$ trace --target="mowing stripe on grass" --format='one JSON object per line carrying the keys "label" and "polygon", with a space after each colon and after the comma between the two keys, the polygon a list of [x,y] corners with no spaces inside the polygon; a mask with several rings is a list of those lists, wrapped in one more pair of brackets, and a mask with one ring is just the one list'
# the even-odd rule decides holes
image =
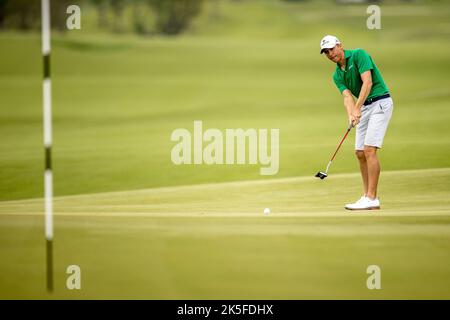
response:
{"label": "mowing stripe on grass", "polygon": [[[379,212],[349,212],[343,209],[343,205],[360,194],[360,174],[336,174],[326,181],[317,180],[313,177],[299,177],[222,183],[159,188],[134,191],[101,193],[59,197],[54,198],[56,216],[61,216],[162,217],[260,217],[266,219],[273,219],[291,217],[308,217],[375,216],[379,217],[400,216],[448,216],[450,211],[450,198],[445,184],[450,177],[450,168],[443,169],[397,171],[383,172],[380,191],[383,209]],[[42,199],[23,200],[0,202],[0,216],[20,215],[25,216],[42,214]],[[267,207],[272,208],[270,216],[263,216],[263,209]]]}

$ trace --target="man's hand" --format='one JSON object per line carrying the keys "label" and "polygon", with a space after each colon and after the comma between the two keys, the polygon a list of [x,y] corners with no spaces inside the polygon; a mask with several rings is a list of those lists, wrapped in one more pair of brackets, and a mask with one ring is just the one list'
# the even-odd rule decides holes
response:
{"label": "man's hand", "polygon": [[354,126],[353,122],[353,118],[350,114],[348,117],[348,121],[349,125],[351,124],[353,128]]}
{"label": "man's hand", "polygon": [[349,119],[353,125],[354,126],[355,126],[360,122],[361,114],[360,108],[359,108],[355,106],[353,109]]}
{"label": "man's hand", "polygon": [[351,95],[349,90],[344,96],[344,103],[346,106],[349,117],[349,121],[355,126],[360,122],[361,114],[361,108],[364,102],[367,98],[371,90],[372,86],[372,82],[371,69],[361,74],[361,79],[363,83],[356,103],[354,103],[353,98],[350,103],[345,100],[345,96]]}

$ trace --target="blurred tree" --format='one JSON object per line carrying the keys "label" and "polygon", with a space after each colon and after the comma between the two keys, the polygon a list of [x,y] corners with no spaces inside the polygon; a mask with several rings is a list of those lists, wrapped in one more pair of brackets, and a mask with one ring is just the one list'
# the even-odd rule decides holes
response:
{"label": "blurred tree", "polygon": [[363,4],[376,3],[380,3],[383,1],[381,0],[336,0],[334,1],[338,4]]}
{"label": "blurred tree", "polygon": [[156,28],[158,32],[169,35],[175,35],[180,33],[188,27],[193,17],[200,13],[202,6],[202,0],[148,0],[149,4],[154,10],[157,16]]}
{"label": "blurred tree", "polygon": [[138,34],[148,34],[149,32],[148,28],[149,22],[149,14],[148,10],[147,1],[145,0],[133,0],[132,13],[132,23],[133,31]]}
{"label": "blurred tree", "polygon": [[123,30],[123,13],[125,8],[127,4],[127,0],[112,0],[110,3],[114,16],[113,23],[113,31],[116,32],[122,32]]}
{"label": "blurred tree", "polygon": [[[131,31],[140,34],[146,34],[153,32],[169,35],[175,35],[181,33],[187,28],[194,17],[199,14],[202,8],[203,0],[51,0],[51,20],[52,28],[62,31],[66,30],[66,22],[68,15],[66,11],[69,5],[75,4],[84,10],[86,4],[90,4],[96,9],[99,28],[116,32]],[[7,28],[24,30],[39,29],[40,25],[40,0],[0,0],[0,28]],[[214,13],[218,15],[219,7],[219,0],[212,0]],[[125,14],[130,19],[125,21]]]}
{"label": "blurred tree", "polygon": [[[54,0],[50,2],[51,6],[51,22],[52,28],[56,29],[60,31],[64,31],[67,30],[66,25],[66,21],[68,17],[67,11],[66,11],[69,6],[73,4],[73,5],[77,5],[81,7],[80,1],[68,0]],[[40,1],[32,1],[34,2],[38,2],[40,6]]]}
{"label": "blurred tree", "polygon": [[109,24],[108,18],[108,14],[110,2],[110,0],[91,0],[91,1],[95,8],[97,12],[97,24],[99,28],[99,29],[108,28]]}
{"label": "blurred tree", "polygon": [[212,20],[215,20],[221,16],[220,9],[220,5],[219,1],[221,0],[209,0],[210,8],[209,18]]}
{"label": "blurred tree", "polygon": [[5,9],[7,1],[8,0],[0,0],[0,29],[2,29],[4,25],[4,20],[6,15],[5,14]]}
{"label": "blurred tree", "polygon": [[[41,22],[41,1],[37,0],[0,0],[0,27],[23,30],[38,29]],[[67,7],[71,4],[76,4],[77,1],[69,0],[53,0],[51,3],[51,21],[52,27],[62,31],[62,30],[66,30]]]}
{"label": "blurred tree", "polygon": [[40,15],[40,1],[20,0],[16,0],[12,1],[10,0],[8,1],[2,1],[4,20],[3,18],[3,23],[9,27],[13,28],[17,28],[23,30],[28,30],[33,28],[37,26]]}

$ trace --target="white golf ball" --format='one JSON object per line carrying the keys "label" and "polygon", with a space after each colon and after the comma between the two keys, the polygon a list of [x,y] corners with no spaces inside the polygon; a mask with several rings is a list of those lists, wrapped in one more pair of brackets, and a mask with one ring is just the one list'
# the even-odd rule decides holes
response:
{"label": "white golf ball", "polygon": [[264,214],[268,215],[270,213],[270,209],[269,208],[265,208],[264,210]]}

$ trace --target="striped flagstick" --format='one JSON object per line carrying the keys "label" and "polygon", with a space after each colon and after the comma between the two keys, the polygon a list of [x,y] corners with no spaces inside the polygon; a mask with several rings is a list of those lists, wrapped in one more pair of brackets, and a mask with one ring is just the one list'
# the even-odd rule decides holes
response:
{"label": "striped flagstick", "polygon": [[50,71],[50,0],[41,0],[42,20],[42,48],[44,68],[43,91],[43,117],[45,157],[44,190],[45,188],[45,226],[46,248],[47,280],[47,292],[53,292],[53,198],[53,181],[51,165],[52,128],[51,88]]}

